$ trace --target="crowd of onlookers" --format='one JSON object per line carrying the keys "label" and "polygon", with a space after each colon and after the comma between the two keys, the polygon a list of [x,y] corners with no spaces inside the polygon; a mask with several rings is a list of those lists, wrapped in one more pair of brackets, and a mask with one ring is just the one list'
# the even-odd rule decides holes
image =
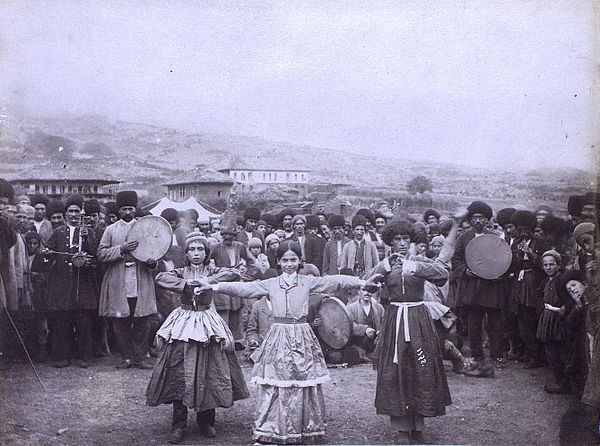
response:
{"label": "crowd of onlookers", "polygon": [[[118,368],[150,368],[154,334],[162,321],[179,303],[179,295],[155,286],[153,279],[157,273],[181,267],[186,263],[185,238],[192,230],[204,233],[209,253],[207,261],[217,267],[237,267],[242,280],[251,281],[280,275],[275,252],[285,239],[300,243],[303,265],[301,274],[323,275],[342,274],[364,276],[392,251],[382,235],[390,221],[399,217],[413,221],[410,255],[445,263],[451,275],[445,286],[426,285],[425,295],[431,306],[445,358],[452,360],[455,372],[478,377],[492,377],[510,361],[522,362],[525,368],[550,367],[554,380],[543,387],[548,393],[582,393],[585,402],[599,405],[598,333],[600,305],[597,287],[597,196],[592,193],[568,198],[568,216],[561,217],[545,205],[532,210],[509,208],[493,211],[487,203],[475,201],[461,218],[446,217],[431,208],[419,216],[385,206],[357,211],[352,217],[321,213],[304,215],[288,208],[271,214],[249,206],[237,218],[212,221],[192,209],[181,212],[169,207],[160,214],[172,227],[172,245],[163,259],[136,260],[130,253],[137,247],[125,237],[133,221],[147,213],[139,210],[135,191],[119,192],[116,201],[103,203],[74,194],[61,201],[51,201],[45,195],[16,196],[10,183],[0,179],[0,294],[3,304],[0,326],[0,368],[7,369],[12,361],[24,358],[13,323],[35,361],[51,360],[55,367],[65,367],[72,363],[82,368],[117,349],[122,356]],[[346,305],[355,327],[347,345],[341,349],[323,345],[329,363],[355,363],[370,360],[387,302],[383,296],[362,291],[355,295],[340,293],[334,297]],[[248,360],[271,324],[269,301],[245,302],[241,298],[215,293],[214,305],[233,333],[237,350],[245,350]],[[507,243],[512,253],[511,265],[502,276],[492,279],[481,279],[471,268],[464,254],[469,241],[483,234],[495,234]],[[308,320],[316,330],[323,322],[318,312],[324,296],[313,296]],[[124,307],[113,298],[116,293],[123,297]]]}

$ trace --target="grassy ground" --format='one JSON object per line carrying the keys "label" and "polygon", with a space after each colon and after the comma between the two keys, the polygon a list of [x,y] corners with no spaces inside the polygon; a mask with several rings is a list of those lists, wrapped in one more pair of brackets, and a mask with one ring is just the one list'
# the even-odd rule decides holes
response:
{"label": "grassy ground", "polygon": [[[171,406],[145,407],[144,393],[151,371],[137,369],[115,370],[116,356],[100,360],[86,371],[75,367],[56,369],[48,365],[37,365],[47,391],[42,392],[29,365],[18,364],[0,376],[0,443],[4,445],[77,445],[81,444],[130,446],[165,444],[170,427]],[[470,378],[452,373],[448,364],[447,372],[453,402],[445,416],[426,420],[426,434],[431,444],[510,445],[547,445],[572,444],[570,438],[581,433],[576,421],[567,421],[575,432],[564,432],[565,416],[574,403],[570,396],[547,394],[541,389],[550,375],[547,369],[523,370],[521,364],[511,362],[506,369],[498,371],[495,379]],[[331,444],[395,444],[395,436],[387,417],[376,415],[374,407],[375,371],[368,364],[345,369],[331,369],[332,381],[324,386],[328,412],[327,442]],[[251,398],[235,403],[234,408],[217,410],[217,438],[207,439],[199,434],[190,415],[185,444],[250,444],[257,389],[251,388]],[[244,373],[249,383],[251,368],[244,364]]]}

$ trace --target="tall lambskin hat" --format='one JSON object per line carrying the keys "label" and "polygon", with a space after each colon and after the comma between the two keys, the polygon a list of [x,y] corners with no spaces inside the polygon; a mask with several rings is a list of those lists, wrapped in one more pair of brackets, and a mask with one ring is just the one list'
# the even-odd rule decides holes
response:
{"label": "tall lambskin hat", "polygon": [[251,219],[256,221],[260,220],[261,214],[261,213],[260,209],[252,207],[250,207],[245,209],[243,216],[243,220],[245,221]]}
{"label": "tall lambskin hat", "polygon": [[507,224],[511,223],[511,219],[512,215],[516,212],[516,209],[512,208],[503,208],[497,212],[497,222],[500,226],[504,228]]}
{"label": "tall lambskin hat", "polygon": [[161,212],[160,216],[164,218],[164,219],[168,221],[176,220],[180,217],[176,209],[172,208],[166,208]]}
{"label": "tall lambskin hat", "polygon": [[331,216],[330,214],[328,221],[328,225],[331,227],[336,227],[334,226],[343,227],[345,224],[345,220],[343,216],[336,214],[332,214]]}
{"label": "tall lambskin hat", "polygon": [[282,222],[284,217],[288,215],[289,215],[293,217],[295,216],[295,212],[292,209],[288,208],[284,208],[278,215],[278,219],[280,223]]}
{"label": "tall lambskin hat", "polygon": [[79,207],[81,209],[83,209],[84,198],[82,195],[78,194],[73,194],[68,197],[65,202],[65,209],[69,209],[69,206],[75,205]]}
{"label": "tall lambskin hat", "polygon": [[576,217],[581,217],[581,215],[584,203],[584,196],[574,195],[569,197],[567,205],[569,215]]}
{"label": "tall lambskin hat", "polygon": [[493,214],[492,208],[485,202],[476,200],[471,203],[467,208],[468,212],[469,219],[474,214],[481,214],[487,218],[487,219],[491,219]]}
{"label": "tall lambskin hat", "polygon": [[367,221],[371,222],[373,225],[375,221],[375,217],[372,211],[366,208],[362,208],[357,211],[355,215],[363,215]]}
{"label": "tall lambskin hat", "polygon": [[111,201],[105,203],[106,213],[106,215],[110,215],[112,214],[117,215],[118,213],[119,208],[117,206],[116,202]]}
{"label": "tall lambskin hat", "polygon": [[47,218],[49,218],[53,215],[59,213],[63,215],[65,211],[65,207],[62,201],[50,201],[46,207],[46,214]]}
{"label": "tall lambskin hat", "polygon": [[126,206],[137,207],[138,201],[138,197],[136,191],[119,191],[116,196],[116,200],[117,208],[120,209]]}
{"label": "tall lambskin hat", "polygon": [[426,210],[423,215],[423,221],[426,222],[427,222],[429,217],[432,215],[435,216],[439,221],[440,216],[439,212],[436,210],[431,208]]}
{"label": "tall lambskin hat", "polygon": [[47,206],[49,202],[49,198],[46,195],[42,194],[36,194],[31,197],[31,205],[35,207],[35,206],[39,204],[43,204]]}
{"label": "tall lambskin hat", "polygon": [[359,214],[356,214],[352,219],[352,228],[354,228],[357,226],[366,226],[366,219],[363,215]]}
{"label": "tall lambskin hat", "polygon": [[10,202],[12,202],[14,198],[14,189],[12,185],[7,181],[4,179],[0,178],[0,197],[8,198]]}
{"label": "tall lambskin hat", "polygon": [[90,215],[96,213],[100,213],[101,209],[100,204],[97,199],[91,199],[84,202],[84,211],[86,215]]}
{"label": "tall lambskin hat", "polygon": [[568,232],[568,223],[560,218],[555,216],[549,215],[540,223],[540,227],[544,232],[548,232],[558,234],[562,234]]}
{"label": "tall lambskin hat", "polygon": [[307,215],[306,218],[306,227],[309,228],[319,228],[321,223],[320,218],[316,215]]}
{"label": "tall lambskin hat", "polygon": [[530,211],[524,210],[517,210],[511,217],[511,222],[516,226],[535,228],[537,225],[537,220],[534,213]]}

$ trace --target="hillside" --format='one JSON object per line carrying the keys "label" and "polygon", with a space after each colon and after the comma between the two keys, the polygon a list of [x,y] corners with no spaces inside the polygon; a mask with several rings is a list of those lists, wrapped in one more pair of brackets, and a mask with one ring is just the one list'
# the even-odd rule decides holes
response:
{"label": "hillside", "polygon": [[160,183],[196,165],[203,164],[209,167],[223,164],[224,160],[234,157],[264,157],[280,159],[286,164],[294,164],[312,171],[313,182],[328,182],[348,184],[347,196],[373,195],[380,197],[388,197],[405,191],[406,181],[418,175],[424,175],[432,179],[435,196],[455,197],[461,202],[471,197],[494,198],[512,202],[532,202],[566,203],[566,195],[588,189],[591,179],[590,174],[582,170],[557,168],[550,172],[531,171],[516,173],[425,161],[420,160],[418,154],[412,159],[373,157],[367,151],[365,156],[329,149],[324,149],[237,135],[224,135],[184,132],[179,130],[138,123],[110,120],[100,116],[38,118],[11,115],[5,112],[0,114],[0,175],[11,178],[27,167],[50,161],[67,162],[100,163],[110,177],[141,185],[160,195]]}

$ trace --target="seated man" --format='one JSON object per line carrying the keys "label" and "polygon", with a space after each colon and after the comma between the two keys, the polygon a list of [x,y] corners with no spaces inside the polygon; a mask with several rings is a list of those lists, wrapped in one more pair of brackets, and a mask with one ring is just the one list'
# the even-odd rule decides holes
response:
{"label": "seated man", "polygon": [[264,296],[252,305],[251,312],[248,321],[245,340],[247,348],[245,356],[246,356],[246,360],[251,360],[251,354],[260,346],[273,322],[271,303],[268,296]]}
{"label": "seated man", "polygon": [[[370,360],[370,354],[375,350],[375,341],[380,328],[384,312],[384,307],[374,299],[372,293],[362,290],[359,295],[359,299],[347,306],[347,308],[352,315],[353,325],[353,334],[349,343],[346,347],[347,352],[346,357],[350,359],[349,363],[366,362]],[[357,354],[352,354],[353,350]]]}

